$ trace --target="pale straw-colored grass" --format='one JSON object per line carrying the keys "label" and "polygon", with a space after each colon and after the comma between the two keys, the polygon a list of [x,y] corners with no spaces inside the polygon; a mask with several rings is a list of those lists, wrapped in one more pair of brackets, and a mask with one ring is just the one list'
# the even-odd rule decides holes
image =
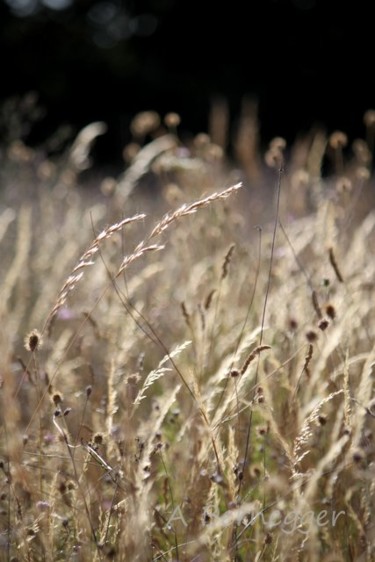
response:
{"label": "pale straw-colored grass", "polygon": [[[246,176],[241,186],[234,177],[224,159],[225,133],[225,106],[218,104],[211,118],[215,139],[202,135],[189,146],[191,162],[176,149],[176,133],[142,147],[128,173],[112,179],[113,193],[95,194],[94,203],[77,182],[81,169],[88,165],[90,144],[105,130],[100,122],[83,131],[56,165],[21,144],[10,148],[3,169],[18,182],[18,199],[6,187],[0,217],[0,245],[4,265],[0,273],[2,327],[0,342],[0,560],[184,561],[374,560],[374,319],[374,274],[375,220],[361,167],[367,164],[358,156],[347,165],[341,147],[335,148],[334,163],[341,177],[323,178],[320,172],[328,137],[318,132],[291,149],[284,171],[262,172],[253,108],[246,104],[236,149]],[[150,170],[161,184],[155,205],[136,190]],[[281,178],[279,215],[271,219],[275,205],[254,186],[269,184],[268,195]],[[284,139],[272,140],[266,157],[272,165],[282,162]],[[199,175],[189,175],[189,165],[199,162]],[[29,192],[25,187],[36,172],[39,179]],[[247,151],[245,135],[253,135]]]}

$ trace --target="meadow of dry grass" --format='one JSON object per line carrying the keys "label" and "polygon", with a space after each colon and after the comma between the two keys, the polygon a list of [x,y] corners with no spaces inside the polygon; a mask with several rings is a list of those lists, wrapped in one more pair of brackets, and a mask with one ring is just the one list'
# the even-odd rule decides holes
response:
{"label": "meadow of dry grass", "polygon": [[375,413],[374,376],[375,354],[375,219],[372,174],[374,111],[366,114],[363,140],[315,130],[288,148],[282,139],[274,139],[264,155],[258,146],[256,117],[246,104],[230,160],[226,155],[227,129],[225,107],[213,107],[210,135],[200,134],[188,145],[178,140],[178,115],[168,115],[163,135],[156,114],[138,115],[131,126],[135,141],[125,149],[126,173],[88,188],[80,184],[92,142],[105,131],[102,123],[91,123],[59,157],[26,146],[19,138],[10,139],[1,156],[0,229],[0,319],[0,561],[36,561],[324,561],[375,561],[375,454],[374,445]]}

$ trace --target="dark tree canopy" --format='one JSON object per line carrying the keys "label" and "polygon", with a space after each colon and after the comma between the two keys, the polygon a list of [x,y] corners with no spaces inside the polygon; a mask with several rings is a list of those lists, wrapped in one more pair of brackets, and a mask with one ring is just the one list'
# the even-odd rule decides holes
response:
{"label": "dark tree canopy", "polygon": [[0,35],[2,58],[2,78],[1,101],[31,91],[37,92],[48,118],[34,128],[35,138],[41,137],[63,123],[69,123],[78,128],[94,120],[104,120],[108,125],[113,144],[111,150],[127,141],[129,121],[137,111],[151,109],[161,112],[178,111],[182,118],[182,127],[195,132],[206,129],[210,104],[213,97],[222,95],[227,100],[234,120],[238,114],[244,95],[251,96],[258,102],[262,137],[266,140],[275,135],[282,135],[289,139],[317,124],[346,130],[350,135],[362,134],[364,112],[375,105],[375,80],[372,68],[372,22],[367,4],[317,0],[269,0],[226,3],[167,0],[0,0]]}

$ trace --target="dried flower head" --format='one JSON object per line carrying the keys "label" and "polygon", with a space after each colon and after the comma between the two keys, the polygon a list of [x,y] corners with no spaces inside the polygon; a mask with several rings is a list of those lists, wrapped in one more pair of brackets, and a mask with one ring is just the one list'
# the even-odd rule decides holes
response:
{"label": "dried flower head", "polygon": [[370,171],[364,166],[359,166],[356,170],[355,174],[356,174],[357,179],[361,181],[367,181],[370,177]]}
{"label": "dried flower head", "polygon": [[348,138],[344,132],[340,131],[335,131],[329,138],[329,143],[331,147],[335,150],[339,148],[344,148],[348,143]]}
{"label": "dried flower head", "polygon": [[97,432],[99,433],[95,433],[93,437],[93,441],[94,445],[98,446],[99,445],[103,444],[104,438],[104,437],[103,433]]}
{"label": "dried flower head", "polygon": [[57,407],[62,404],[63,399],[63,395],[59,392],[54,392],[52,396],[52,400],[56,407]]}
{"label": "dried flower head", "polygon": [[309,330],[306,334],[306,338],[308,342],[312,343],[316,341],[318,338],[318,336],[316,332],[312,330]]}
{"label": "dried flower head", "polygon": [[101,182],[100,189],[103,195],[108,196],[112,196],[115,192],[117,187],[117,183],[115,179],[111,177],[107,177]]}
{"label": "dried flower head", "polygon": [[375,111],[374,109],[370,109],[366,111],[363,118],[364,122],[364,123],[368,128],[373,127],[375,126]]}
{"label": "dried flower head", "polygon": [[347,145],[348,141],[348,138],[346,134],[341,131],[334,131],[329,138],[329,145],[335,150],[343,148]]}
{"label": "dried flower head", "polygon": [[165,125],[169,128],[174,129],[180,125],[181,120],[180,115],[174,112],[169,112],[169,113],[165,115],[164,120]]}
{"label": "dried flower head", "polygon": [[41,335],[39,331],[35,329],[34,329],[27,335],[24,341],[25,345],[25,348],[29,351],[33,352],[39,350],[43,343],[43,340]]}
{"label": "dried flower head", "polygon": [[322,318],[319,322],[318,326],[320,330],[325,331],[329,325],[329,323],[328,319],[324,318]]}
{"label": "dried flower head", "polygon": [[367,144],[363,139],[355,139],[352,144],[352,149],[354,153],[356,158],[361,164],[366,165],[371,161],[371,153]]}
{"label": "dried flower head", "polygon": [[341,176],[343,177],[338,178],[336,182],[336,189],[337,193],[341,194],[344,193],[350,193],[352,190],[352,184],[351,180],[347,177],[345,176]]}
{"label": "dried flower head", "polygon": [[269,147],[272,151],[273,149],[282,151],[283,150],[286,148],[287,144],[285,139],[281,137],[276,137],[272,139],[269,145]]}
{"label": "dried flower head", "polygon": [[334,319],[336,315],[336,311],[334,306],[331,304],[327,304],[326,307],[326,313],[329,318],[333,320]]}
{"label": "dried flower head", "polygon": [[272,168],[280,169],[283,167],[284,163],[283,151],[286,146],[286,141],[280,137],[276,137],[270,142],[269,147],[265,155],[265,161],[266,165]]}
{"label": "dried flower head", "polygon": [[130,127],[132,134],[136,137],[142,137],[154,131],[159,127],[160,123],[160,118],[157,112],[153,111],[145,111],[137,114],[133,119],[131,123]]}
{"label": "dried flower head", "polygon": [[298,190],[308,187],[310,179],[309,174],[306,170],[302,169],[299,169],[294,172],[291,178],[291,184],[293,189]]}
{"label": "dried flower head", "polygon": [[323,414],[320,414],[317,419],[320,425],[322,426],[326,425],[327,421],[327,417]]}
{"label": "dried flower head", "polygon": [[211,140],[208,134],[204,133],[199,133],[195,136],[194,140],[194,144],[196,148],[200,148],[208,146],[210,144]]}
{"label": "dried flower head", "polygon": [[362,462],[365,458],[364,450],[363,452],[362,450],[358,448],[354,450],[352,456],[354,462],[358,464]]}
{"label": "dried flower head", "polygon": [[122,156],[124,160],[127,164],[130,164],[135,158],[139,152],[141,148],[141,147],[138,143],[132,142],[131,142],[124,147],[122,154]]}

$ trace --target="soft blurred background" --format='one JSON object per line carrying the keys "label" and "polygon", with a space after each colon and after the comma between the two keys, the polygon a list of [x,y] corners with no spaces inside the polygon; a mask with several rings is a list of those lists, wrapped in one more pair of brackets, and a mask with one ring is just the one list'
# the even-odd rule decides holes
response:
{"label": "soft blurred background", "polygon": [[[231,130],[235,130],[245,100],[257,112],[261,142],[265,145],[276,135],[282,136],[291,144],[298,136],[316,126],[325,126],[328,133],[340,128],[352,138],[364,135],[363,114],[375,105],[375,78],[372,61],[374,23],[369,2],[352,2],[313,0],[270,0],[239,2],[156,0],[0,0],[1,104],[1,129],[3,137],[12,134],[9,116],[25,94],[33,91],[38,97],[38,110],[33,113],[34,125],[21,133],[29,145],[41,143],[59,128],[68,137],[92,121],[105,121],[109,130],[96,144],[95,161],[104,166],[121,166],[123,148],[130,140],[129,123],[138,111],[154,110],[162,114],[173,111],[181,116],[180,134],[186,136],[207,130],[212,104],[218,101],[226,104]],[[15,139],[21,135],[13,128]]]}

